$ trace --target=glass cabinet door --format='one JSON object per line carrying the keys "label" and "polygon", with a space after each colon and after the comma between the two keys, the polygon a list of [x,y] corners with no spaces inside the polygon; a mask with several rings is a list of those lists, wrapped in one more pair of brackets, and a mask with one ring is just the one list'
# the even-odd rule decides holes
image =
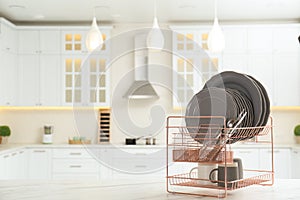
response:
{"label": "glass cabinet door", "polygon": [[67,104],[77,103],[77,104],[82,102],[82,74],[81,72],[82,58],[79,58],[69,57],[64,59],[64,102]]}
{"label": "glass cabinet door", "polygon": [[85,46],[85,35],[87,31],[63,31],[62,34],[63,47],[62,52],[65,53],[73,53],[71,54],[78,53],[88,53]]}
{"label": "glass cabinet door", "polygon": [[107,65],[107,58],[100,56],[96,56],[94,57],[90,57],[89,60],[89,81],[88,85],[89,95],[89,101],[88,99],[89,104],[93,104],[106,105],[109,99],[109,79]]}

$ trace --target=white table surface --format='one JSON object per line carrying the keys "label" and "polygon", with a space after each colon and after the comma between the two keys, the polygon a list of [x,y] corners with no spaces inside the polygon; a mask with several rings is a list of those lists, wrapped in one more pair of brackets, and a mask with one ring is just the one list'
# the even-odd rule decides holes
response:
{"label": "white table surface", "polygon": [[[218,198],[206,197],[198,197],[186,195],[170,194],[166,192],[165,181],[154,181],[145,183],[139,182],[132,183],[124,182],[122,183],[117,181],[104,183],[97,182],[63,181],[50,181],[46,182],[38,181],[0,181],[0,200],[80,200],[158,200],[191,200],[216,199]],[[285,179],[287,180],[276,180],[274,186],[253,186],[229,192],[227,199],[234,200],[292,200],[300,200],[300,180]]]}

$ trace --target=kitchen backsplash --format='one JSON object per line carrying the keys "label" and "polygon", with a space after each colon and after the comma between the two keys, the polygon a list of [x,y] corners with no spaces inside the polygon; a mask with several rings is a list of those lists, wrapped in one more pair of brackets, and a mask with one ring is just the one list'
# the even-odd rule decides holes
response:
{"label": "kitchen backsplash", "polygon": [[[12,131],[12,135],[9,139],[9,143],[41,143],[42,139],[43,127],[46,124],[52,124],[54,127],[53,143],[68,143],[68,138],[78,134],[78,129],[85,136],[96,137],[97,131],[97,126],[94,120],[91,119],[90,111],[85,110],[77,111],[75,112],[81,112],[74,115],[74,111],[72,110],[9,110],[5,109],[0,111],[0,124],[6,124],[10,126]],[[274,110],[272,114],[274,121],[274,139],[276,144],[291,144],[295,143],[294,139],[293,130],[296,124],[300,123],[300,114],[299,110]],[[118,126],[118,124],[112,122],[111,133],[111,143],[120,144],[124,143],[126,136]],[[165,130],[163,127],[156,136],[158,144],[165,144]],[[79,113],[80,117],[75,116]]]}

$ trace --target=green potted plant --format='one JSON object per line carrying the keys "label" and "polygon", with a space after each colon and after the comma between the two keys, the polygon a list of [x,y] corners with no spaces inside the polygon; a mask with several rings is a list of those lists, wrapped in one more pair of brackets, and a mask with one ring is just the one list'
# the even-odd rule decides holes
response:
{"label": "green potted plant", "polygon": [[298,125],[294,128],[294,133],[297,145],[298,144],[300,144],[300,124]]}
{"label": "green potted plant", "polygon": [[5,126],[7,125],[3,126],[0,126],[0,144],[6,144],[8,140],[8,138],[11,134],[11,130],[10,130],[9,126]]}

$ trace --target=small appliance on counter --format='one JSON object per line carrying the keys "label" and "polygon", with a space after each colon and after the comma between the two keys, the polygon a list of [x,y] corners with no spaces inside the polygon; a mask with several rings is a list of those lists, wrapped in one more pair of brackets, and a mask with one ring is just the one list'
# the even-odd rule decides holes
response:
{"label": "small appliance on counter", "polygon": [[49,125],[45,125],[44,128],[43,140],[43,144],[52,144],[53,127],[54,126]]}

